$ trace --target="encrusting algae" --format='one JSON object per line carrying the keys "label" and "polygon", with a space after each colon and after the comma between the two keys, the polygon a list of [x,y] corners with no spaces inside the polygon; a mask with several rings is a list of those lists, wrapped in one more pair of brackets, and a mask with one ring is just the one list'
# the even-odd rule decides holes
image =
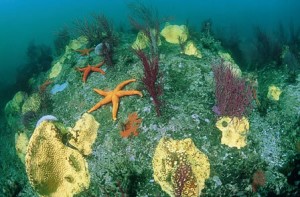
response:
{"label": "encrusting algae", "polygon": [[201,191],[204,187],[205,181],[210,175],[210,164],[207,156],[198,150],[191,138],[180,140],[175,140],[168,138],[163,137],[159,142],[155,150],[152,162],[154,174],[154,180],[159,183],[162,189],[172,197],[196,197],[200,195]]}

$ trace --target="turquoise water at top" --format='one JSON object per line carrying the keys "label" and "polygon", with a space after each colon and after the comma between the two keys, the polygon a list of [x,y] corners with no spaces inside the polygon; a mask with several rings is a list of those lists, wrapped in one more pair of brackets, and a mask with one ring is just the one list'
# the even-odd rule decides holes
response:
{"label": "turquoise water at top", "polygon": [[[42,1],[36,0],[1,0],[0,5],[0,24],[1,28],[0,35],[0,58],[1,62],[0,83],[0,90],[4,85],[9,85],[15,82],[16,69],[24,62],[26,48],[29,42],[33,40],[36,44],[43,43],[47,45],[52,45],[55,33],[65,26],[72,26],[74,20],[87,17],[92,13],[102,13],[113,20],[116,25],[128,23],[128,16],[129,12],[127,6],[130,1],[120,0],[90,0],[84,1],[62,0],[46,0]],[[251,30],[254,26],[259,25],[272,32],[281,22],[284,25],[288,25],[292,22],[299,23],[298,16],[299,18],[300,1],[294,0],[270,0],[266,1],[254,0],[228,0],[224,1],[216,0],[191,0],[187,1],[177,0],[156,0],[152,1],[144,1],[157,9],[161,16],[171,17],[173,23],[185,23],[187,20],[191,24],[199,27],[202,21],[211,18],[216,29],[227,32],[231,29],[241,35],[245,39],[251,35]]]}

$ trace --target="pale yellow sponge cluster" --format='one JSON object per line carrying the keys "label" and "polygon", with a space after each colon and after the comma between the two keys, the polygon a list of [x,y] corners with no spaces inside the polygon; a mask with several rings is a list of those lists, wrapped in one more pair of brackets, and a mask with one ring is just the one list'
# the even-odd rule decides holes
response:
{"label": "pale yellow sponge cluster", "polygon": [[235,75],[240,77],[241,75],[242,77],[242,72],[238,65],[236,64],[234,60],[229,53],[221,51],[219,51],[218,54],[224,62],[223,63],[226,67],[230,67],[233,74],[235,74]]}
{"label": "pale yellow sponge cluster", "polygon": [[136,50],[142,49],[146,48],[149,44],[149,38],[143,33],[145,32],[139,31],[136,38],[135,42],[132,44],[132,48]]}
{"label": "pale yellow sponge cluster", "polygon": [[155,150],[152,162],[154,174],[154,180],[159,183],[162,189],[172,197],[177,196],[187,197],[188,196],[192,197],[196,197],[200,195],[202,190],[205,185],[205,180],[209,177],[210,173],[210,164],[207,156],[198,150],[191,138],[180,140],[174,140],[170,138],[163,137],[159,142]]}
{"label": "pale yellow sponge cluster", "polygon": [[37,93],[33,93],[31,96],[26,99],[22,107],[22,114],[26,114],[25,113],[30,111],[37,112],[40,108],[41,102],[41,98],[39,94]]}
{"label": "pale yellow sponge cluster", "polygon": [[57,77],[61,72],[63,67],[63,64],[66,59],[70,59],[71,58],[71,54],[75,51],[74,50],[80,49],[84,47],[88,44],[88,40],[85,36],[81,36],[76,39],[70,41],[70,43],[66,46],[64,55],[60,57],[60,59],[53,65],[49,74],[48,77],[50,79]]}
{"label": "pale yellow sponge cluster", "polygon": [[[136,40],[134,42],[131,47],[135,50],[145,49],[145,48],[149,46],[150,42],[149,38],[148,37],[143,31],[139,31],[137,35]],[[157,33],[155,29],[151,29],[150,31],[151,35],[149,36],[153,36],[154,40],[155,38]],[[159,37],[158,38],[157,43],[154,43],[158,46],[162,45],[161,44],[161,41]]]}
{"label": "pale yellow sponge cluster", "polygon": [[239,149],[245,146],[246,146],[246,135],[249,130],[249,122],[247,118],[245,117],[240,118],[236,117],[230,118],[232,117],[222,117],[216,122],[216,126],[222,133],[221,144],[224,144],[230,147],[235,147]]}
{"label": "pale yellow sponge cluster", "polygon": [[282,92],[280,88],[273,85],[272,85],[268,87],[268,93],[267,95],[268,99],[275,101],[279,101],[280,97],[280,96]]}
{"label": "pale yellow sponge cluster", "polygon": [[162,30],[160,34],[164,37],[167,42],[174,44],[179,44],[180,42],[184,43],[188,38],[188,36],[189,36],[187,27],[184,25],[171,25],[167,23],[163,29]]}
{"label": "pale yellow sponge cluster", "polygon": [[50,74],[49,72],[49,77],[50,79],[53,78],[57,77],[60,73],[62,69],[62,65],[60,61],[59,61],[55,63],[51,69]]}
{"label": "pale yellow sponge cluster", "polygon": [[26,93],[21,91],[18,92],[14,95],[13,99],[8,102],[5,107],[5,111],[7,114],[12,113],[19,113],[21,111],[22,103],[25,101],[26,97]]}
{"label": "pale yellow sponge cluster", "polygon": [[63,197],[71,197],[89,187],[90,181],[90,175],[89,175],[87,163],[79,151],[76,150],[64,145],[61,138],[58,130],[54,123],[46,121],[44,121],[35,129],[33,134],[30,139],[25,160],[26,170],[28,178],[33,188],[38,192],[40,196]]}
{"label": "pale yellow sponge cluster", "polygon": [[26,134],[26,133],[22,132],[24,133],[16,133],[15,136],[15,146],[17,154],[23,164],[25,163],[25,157],[27,150],[27,148],[29,140]]}
{"label": "pale yellow sponge cluster", "polygon": [[95,141],[97,136],[97,132],[99,127],[99,124],[91,114],[85,113],[76,123],[74,128],[70,128],[69,131],[72,135],[71,139],[69,141],[70,144],[75,147],[84,155],[88,155],[92,153],[92,145]]}
{"label": "pale yellow sponge cluster", "polygon": [[194,43],[195,42],[189,41],[185,44],[184,50],[184,54],[191,56],[197,57],[198,58],[202,58],[202,55],[200,51],[199,51]]}
{"label": "pale yellow sponge cluster", "polygon": [[88,40],[87,37],[83,36],[78,37],[77,39],[71,40],[69,44],[66,46],[66,50],[64,51],[68,52],[70,51],[79,49],[84,47],[88,44]]}

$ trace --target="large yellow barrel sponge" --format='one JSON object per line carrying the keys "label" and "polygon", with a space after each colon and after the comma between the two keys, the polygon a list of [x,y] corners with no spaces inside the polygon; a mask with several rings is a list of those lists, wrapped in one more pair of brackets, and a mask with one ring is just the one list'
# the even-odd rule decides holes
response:
{"label": "large yellow barrel sponge", "polygon": [[89,187],[90,181],[90,175],[89,175],[87,163],[81,154],[76,150],[64,145],[61,140],[58,129],[56,127],[52,122],[44,121],[34,130],[34,132],[30,139],[25,160],[26,170],[29,181],[33,188],[37,191],[40,196],[62,197],[71,197]]}
{"label": "large yellow barrel sponge", "polygon": [[92,145],[95,141],[97,136],[97,132],[99,127],[99,124],[91,114],[85,113],[84,113],[82,117],[77,121],[74,128],[70,128],[69,131],[72,135],[72,137],[69,141],[70,144],[75,147],[84,155],[88,155],[92,153]]}
{"label": "large yellow barrel sponge", "polygon": [[195,42],[189,41],[188,41],[184,48],[184,54],[191,56],[194,56],[198,58],[202,58],[202,54],[201,53],[197,48],[194,43]]}
{"label": "large yellow barrel sponge", "polygon": [[240,118],[236,117],[231,118],[226,116],[227,117],[222,117],[216,122],[216,126],[222,133],[221,144],[224,144],[230,147],[235,147],[239,149],[245,146],[246,146],[246,135],[249,130],[249,122],[247,118],[245,117]]}
{"label": "large yellow barrel sponge", "polygon": [[[198,150],[193,141],[189,138],[181,140],[174,140],[170,138],[163,137],[159,142],[156,148],[153,158],[152,162],[154,174],[154,180],[159,183],[162,189],[172,197],[180,195],[180,196],[185,197],[189,196],[191,197],[195,196],[196,197],[200,195],[202,190],[205,185],[205,179],[209,178],[210,172],[210,164],[207,156]],[[176,172],[183,172],[182,169],[187,169],[190,168],[191,172],[187,173],[187,178],[184,182],[178,183],[175,177],[184,178]],[[179,193],[178,185],[183,185]]]}
{"label": "large yellow barrel sponge", "polygon": [[162,30],[160,34],[165,38],[167,42],[175,44],[179,44],[180,40],[182,42],[185,42],[187,40],[188,36],[188,30],[186,26],[184,25],[171,25],[167,23],[163,29]]}
{"label": "large yellow barrel sponge", "polygon": [[268,93],[267,95],[268,99],[275,101],[278,101],[280,98],[280,96],[282,92],[279,87],[277,87],[273,85],[272,85],[268,87]]}
{"label": "large yellow barrel sponge", "polygon": [[25,164],[25,157],[27,150],[27,148],[29,140],[26,134],[27,133],[21,132],[23,133],[16,133],[15,136],[15,146],[17,154],[23,164]]}

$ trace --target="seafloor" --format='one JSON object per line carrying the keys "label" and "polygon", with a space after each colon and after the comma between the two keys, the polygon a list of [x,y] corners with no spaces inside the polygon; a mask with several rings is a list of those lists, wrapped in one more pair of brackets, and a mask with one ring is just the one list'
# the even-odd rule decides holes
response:
{"label": "seafloor", "polygon": [[[15,134],[25,133],[29,139],[34,130],[36,122],[40,117],[49,113],[54,116],[66,127],[74,127],[77,120],[103,97],[95,93],[92,89],[112,90],[115,86],[124,81],[133,78],[138,80],[124,87],[125,91],[131,89],[142,91],[143,97],[129,96],[121,98],[116,122],[112,118],[112,105],[108,104],[91,113],[100,125],[95,143],[92,146],[92,154],[84,157],[88,164],[88,169],[90,176],[90,187],[76,196],[168,196],[154,179],[152,161],[155,149],[160,139],[164,137],[169,137],[177,140],[191,138],[197,148],[208,157],[210,165],[210,173],[200,196],[238,196],[297,195],[297,187],[289,179],[299,159],[300,143],[299,137],[300,131],[300,75],[293,84],[286,83],[289,71],[270,67],[251,74],[244,72],[242,76],[255,75],[258,82],[259,99],[269,103],[262,113],[254,101],[252,111],[248,116],[250,127],[246,137],[246,146],[239,149],[221,144],[222,133],[216,127],[217,115],[211,110],[215,104],[214,87],[212,64],[221,58],[220,53],[227,54],[218,42],[213,40],[210,47],[203,47],[200,40],[197,44],[203,58],[192,57],[180,53],[180,47],[163,41],[159,49],[160,55],[159,64],[163,89],[161,97],[161,116],[157,116],[152,101],[141,80],[143,76],[143,65],[130,48],[136,36],[123,34],[119,39],[119,43],[115,50],[113,66],[105,65],[101,67],[107,74],[92,72],[85,83],[82,82],[82,73],[76,71],[75,67],[84,67],[88,61],[94,64],[101,62],[102,58],[93,52],[88,56],[82,56],[78,53],[69,51],[54,60],[53,65],[59,62],[63,65],[58,75],[50,80],[49,84],[43,88],[48,99],[39,98],[39,86],[47,81],[51,70],[36,75],[30,80],[31,88],[37,91],[18,93],[20,97],[18,101],[11,100],[7,105],[5,111],[7,125],[1,137],[1,162],[0,193],[4,196],[38,196],[28,181],[25,166],[17,155]],[[130,113],[137,113],[142,122],[138,129],[138,135],[123,138],[120,134]],[[279,101],[272,101],[267,98],[268,86],[277,85],[282,91]],[[266,181],[253,190],[253,181],[255,172],[260,172]],[[50,93],[54,85],[67,83],[66,88],[56,93]],[[23,113],[31,110],[38,113],[24,120]],[[26,103],[27,107],[22,107]]]}

